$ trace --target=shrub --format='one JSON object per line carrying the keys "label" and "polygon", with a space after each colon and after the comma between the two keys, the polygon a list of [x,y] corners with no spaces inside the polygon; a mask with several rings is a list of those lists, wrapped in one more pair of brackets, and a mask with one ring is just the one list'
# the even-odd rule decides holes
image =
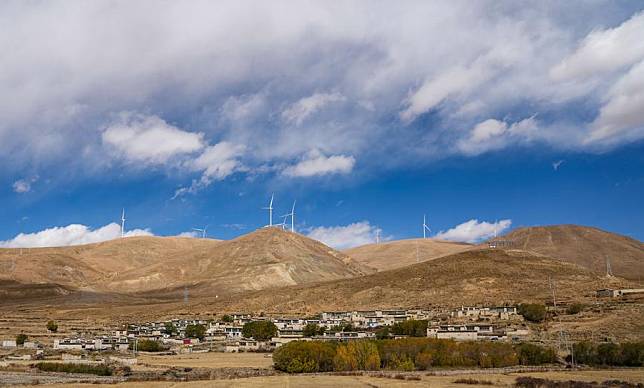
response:
{"label": "shrub", "polygon": [[232,316],[228,315],[223,315],[222,319],[222,322],[228,323],[232,323],[234,321]]}
{"label": "shrub", "polygon": [[49,320],[46,325],[47,330],[51,332],[57,332],[58,328],[58,326],[56,322],[52,320]]}
{"label": "shrub", "polygon": [[51,372],[80,373],[88,374],[92,374],[100,376],[111,376],[113,372],[113,369],[107,366],[103,365],[95,365],[77,364],[69,363],[71,364],[58,363],[46,362],[36,363],[36,366],[39,370]]}
{"label": "shrub", "polygon": [[461,378],[454,381],[455,384],[459,384],[480,385],[492,385],[494,384],[490,381],[484,380],[478,380],[470,378]]}
{"label": "shrub", "polygon": [[579,313],[583,311],[584,310],[586,306],[584,304],[580,303],[575,303],[571,305],[566,309],[566,313],[570,315],[574,315]]}
{"label": "shrub", "polygon": [[518,309],[518,313],[524,317],[527,320],[531,322],[537,322],[535,323],[541,322],[545,319],[546,315],[546,310],[545,305],[539,304],[521,304]]}
{"label": "shrub", "polygon": [[197,338],[201,340],[205,337],[206,328],[204,325],[196,324],[198,325],[194,325],[190,324],[192,325],[187,325],[185,332],[186,337],[191,338]]}
{"label": "shrub", "polygon": [[16,336],[16,344],[19,345],[25,345],[23,344],[27,341],[28,337],[26,334],[21,333]]}
{"label": "shrub", "polygon": [[[159,342],[151,340],[143,339],[136,341],[136,347],[138,351],[154,352],[158,352],[163,350],[162,346]],[[134,342],[130,342],[129,347],[130,349],[134,349]]]}
{"label": "shrub", "polygon": [[300,373],[323,372],[333,371],[333,364],[335,353],[335,345],[331,343],[318,341],[294,341],[277,348],[273,354],[273,358],[275,369],[292,373]]}
{"label": "shrub", "polygon": [[619,346],[613,343],[602,343],[597,346],[596,353],[596,363],[603,365],[620,365],[620,352]]}
{"label": "shrub", "polygon": [[260,341],[264,341],[268,340],[277,335],[277,328],[272,322],[268,321],[254,321],[244,324],[242,331],[242,335],[246,338],[252,337],[256,340]]}

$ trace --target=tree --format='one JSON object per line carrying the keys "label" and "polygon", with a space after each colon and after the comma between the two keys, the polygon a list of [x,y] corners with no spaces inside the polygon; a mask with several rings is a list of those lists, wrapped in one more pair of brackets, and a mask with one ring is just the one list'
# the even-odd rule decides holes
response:
{"label": "tree", "polygon": [[234,320],[232,316],[228,315],[223,315],[222,319],[222,322],[228,323],[232,323]]}
{"label": "tree", "polygon": [[391,330],[394,334],[399,335],[405,335],[413,337],[427,337],[428,320],[408,320],[407,321],[399,322],[393,325]]}
{"label": "tree", "polygon": [[389,338],[390,333],[389,332],[389,327],[385,326],[381,328],[380,328],[377,330],[375,335],[377,339],[385,339]]}
{"label": "tree", "polygon": [[27,341],[28,337],[26,334],[21,333],[16,336],[16,344],[19,345],[25,345],[23,344]]}
{"label": "tree", "polygon": [[324,329],[319,327],[319,325],[311,323],[308,323],[303,329],[303,335],[306,337],[312,337],[317,335],[321,335],[324,333]]}
{"label": "tree", "polygon": [[531,322],[535,322],[536,323],[541,322],[545,319],[546,315],[546,310],[545,305],[539,304],[520,304],[518,310],[519,314],[523,316],[527,320]]}
{"label": "tree", "polygon": [[269,321],[254,321],[244,324],[242,330],[242,334],[246,339],[251,337],[259,341],[264,341],[268,340],[277,335],[278,328],[271,322]]}
{"label": "tree", "polygon": [[[158,352],[163,350],[162,346],[159,342],[151,340],[143,339],[136,341],[136,347],[138,351],[154,352]],[[130,342],[129,347],[129,349],[134,349],[134,342]]]}
{"label": "tree", "polygon": [[165,331],[167,334],[171,335],[177,332],[177,330],[174,324],[170,321],[169,322],[165,322],[164,327],[165,325]]}
{"label": "tree", "polygon": [[46,326],[48,331],[53,332],[57,332],[58,328],[58,326],[56,322],[52,320],[49,320]]}
{"label": "tree", "polygon": [[197,338],[201,340],[205,337],[205,335],[206,329],[204,325],[196,324],[198,325],[187,325],[185,332],[186,337],[191,338]]}

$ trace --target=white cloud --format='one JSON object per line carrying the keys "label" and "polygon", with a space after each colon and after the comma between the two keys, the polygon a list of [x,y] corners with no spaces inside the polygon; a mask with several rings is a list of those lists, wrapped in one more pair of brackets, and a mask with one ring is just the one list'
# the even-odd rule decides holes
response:
{"label": "white cloud", "polygon": [[26,193],[30,191],[31,191],[31,185],[37,181],[38,177],[28,178],[18,180],[13,183],[12,187],[15,193]]}
{"label": "white cloud", "polygon": [[201,236],[201,234],[196,231],[192,230],[194,231],[189,231],[181,232],[181,233],[177,235],[177,237],[192,238],[200,238]]}
{"label": "white cloud", "polygon": [[303,177],[320,176],[332,174],[346,174],[351,172],[355,164],[355,158],[352,156],[338,155],[326,156],[317,151],[312,151],[305,158],[294,165],[286,168],[283,172],[284,175],[295,177]]}
{"label": "white cloud", "polygon": [[316,93],[308,97],[303,98],[291,105],[281,113],[284,120],[297,125],[301,125],[304,120],[327,105],[336,102],[341,102],[346,100],[346,97],[341,94],[336,92],[337,93]]}
{"label": "white cloud", "polygon": [[200,189],[209,185],[213,182],[222,180],[234,173],[238,170],[242,168],[239,158],[244,152],[245,147],[227,142],[220,142],[220,143],[207,147],[202,154],[195,159],[184,162],[184,167],[194,171],[202,172],[199,180],[193,180],[191,186],[178,189],[172,199],[187,193],[193,193]]}
{"label": "white cloud", "polygon": [[601,107],[599,115],[591,126],[591,132],[585,141],[589,144],[598,143],[602,144],[620,143],[644,138],[644,60],[635,66],[612,86],[605,99],[605,104]]}
{"label": "white cloud", "polygon": [[111,147],[125,159],[131,162],[142,162],[148,164],[163,164],[175,156],[193,153],[200,150],[204,147],[203,134],[187,132],[173,126],[156,116],[148,116],[129,113],[120,114],[119,120],[105,128],[102,134],[103,143]]}
{"label": "white cloud", "polygon": [[337,249],[345,249],[376,242],[376,234],[382,230],[366,221],[362,221],[343,226],[335,226],[327,227],[321,226],[310,229],[307,235],[308,237],[322,242],[325,244]]}
{"label": "white cloud", "polygon": [[493,119],[486,120],[476,125],[470,132],[468,136],[458,141],[457,146],[462,153],[469,155],[477,155],[488,151],[500,149],[505,147],[509,144],[515,142],[528,142],[536,138],[536,132],[538,128],[536,120],[531,117],[509,125],[505,122]]}
{"label": "white cloud", "polygon": [[494,236],[495,232],[500,234],[511,226],[511,220],[507,219],[496,222],[497,223],[480,222],[476,219],[472,219],[446,231],[439,232],[434,238],[439,239],[453,241],[474,243]]}
{"label": "white cloud", "polygon": [[[77,224],[72,224],[62,227],[55,227],[32,233],[22,233],[10,240],[0,241],[0,247],[11,248],[52,247],[86,244],[100,242],[115,239],[121,237],[120,225],[113,223],[101,227],[93,230],[85,225]],[[147,229],[135,229],[126,232],[125,236],[149,236],[153,234]]]}
{"label": "white cloud", "polygon": [[564,59],[551,70],[551,76],[556,79],[562,79],[581,78],[600,75],[605,72],[611,72],[640,61],[644,58],[644,12],[639,12],[617,27],[603,30],[594,30],[584,39],[574,53]]}
{"label": "white cloud", "polygon": [[490,78],[490,71],[484,67],[478,64],[468,68],[458,67],[441,74],[434,78],[427,81],[413,94],[409,98],[407,102],[408,107],[400,114],[401,118],[407,122],[411,121],[421,114],[435,107],[445,99],[451,95],[473,89],[485,81]]}
{"label": "white cloud", "polygon": [[[158,4],[148,0],[133,2],[97,0],[72,8],[64,2],[0,2],[0,23],[8,33],[0,35],[0,47],[12,47],[19,41],[21,49],[0,57],[0,160],[8,176],[22,175],[33,166],[60,174],[105,176],[124,171],[112,162],[114,154],[133,164],[173,168],[197,157],[212,142],[226,142],[246,147],[238,162],[254,171],[260,166],[292,164],[302,154],[315,147],[326,154],[359,159],[366,170],[403,167],[464,153],[452,128],[471,128],[490,117],[511,117],[525,111],[554,119],[553,129],[565,124],[576,131],[551,131],[531,145],[587,151],[605,143],[610,146],[641,140],[640,131],[617,126],[610,113],[621,92],[610,88],[642,59],[642,12],[620,2],[604,2],[600,13],[595,3],[560,2],[553,7],[511,2],[492,7],[485,1],[380,3],[292,2],[279,1],[248,3],[195,1]],[[149,115],[113,123],[114,112],[153,112]],[[473,149],[470,154],[501,149],[514,143],[505,140]],[[596,124],[584,121],[592,113],[600,114],[604,116]],[[582,141],[593,131],[599,131],[590,143]],[[428,120],[413,120],[429,111]]]}

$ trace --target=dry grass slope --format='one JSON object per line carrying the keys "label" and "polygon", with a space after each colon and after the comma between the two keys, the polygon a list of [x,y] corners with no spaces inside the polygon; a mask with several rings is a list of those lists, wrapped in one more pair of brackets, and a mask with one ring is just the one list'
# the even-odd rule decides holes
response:
{"label": "dry grass slope", "polygon": [[558,297],[562,299],[581,300],[588,299],[597,288],[608,287],[633,286],[629,282],[618,278],[607,279],[576,265],[563,262],[533,253],[515,250],[510,251],[485,249],[476,251],[467,251],[406,267],[351,279],[334,281],[313,285],[303,285],[276,289],[269,292],[253,292],[219,301],[216,306],[227,310],[278,312],[314,312],[341,309],[367,309],[393,307],[459,306],[463,304],[494,304],[549,300],[548,278],[552,278],[556,284]]}
{"label": "dry grass slope", "polygon": [[408,239],[361,246],[344,251],[345,253],[364,265],[383,271],[394,269],[438,258],[444,256],[476,248],[475,246],[469,244],[430,239]]}
{"label": "dry grass slope", "polygon": [[632,238],[604,231],[596,228],[573,225],[558,225],[553,226],[532,227],[517,229],[498,239],[513,241],[516,248],[535,252],[568,262],[574,263],[601,274],[606,274],[606,256],[610,259],[613,275],[635,280],[644,279],[644,244]]}

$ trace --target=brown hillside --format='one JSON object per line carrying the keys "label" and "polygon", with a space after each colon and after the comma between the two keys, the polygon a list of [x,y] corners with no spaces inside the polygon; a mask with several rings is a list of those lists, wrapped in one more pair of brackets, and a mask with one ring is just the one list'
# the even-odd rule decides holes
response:
{"label": "brown hillside", "polygon": [[131,270],[156,263],[162,263],[179,256],[190,258],[201,253],[218,244],[219,240],[170,237],[146,237],[130,237],[93,244],[65,247],[17,249],[0,249],[0,279],[16,281],[22,283],[51,283],[74,288],[92,288],[110,278],[115,277],[118,273]]}
{"label": "brown hillside", "polygon": [[469,250],[476,247],[469,244],[452,242],[432,239],[408,239],[361,246],[344,251],[348,255],[363,264],[381,271],[394,269],[430,260],[447,255]]}
{"label": "brown hillside", "polygon": [[[140,287],[141,290],[191,284],[191,295],[219,295],[248,290],[254,290],[338,279],[362,275],[373,271],[361,265],[346,255],[307,237],[276,228],[263,228],[254,232],[220,244],[199,257],[191,264],[180,258],[164,264],[163,268],[156,266],[142,268],[115,279],[109,288],[118,289],[131,284],[132,280],[153,276],[158,276],[165,279],[155,287]],[[168,278],[170,274],[178,275],[174,279]]]}
{"label": "brown hillside", "polygon": [[627,281],[617,278],[607,279],[576,265],[524,251],[479,250],[463,252],[410,266],[351,279],[276,289],[269,293],[263,292],[249,293],[218,301],[216,307],[232,311],[299,312],[311,313],[330,310],[383,308],[392,307],[427,307],[431,305],[454,306],[473,304],[495,304],[550,300],[549,278],[553,278],[558,299],[581,300],[588,299],[597,288],[634,286]]}
{"label": "brown hillside", "polygon": [[595,228],[575,225],[557,225],[555,226],[532,227],[516,229],[498,240],[510,240],[515,248],[535,252],[568,262],[574,263],[601,274],[606,274],[606,256],[610,259],[613,275],[635,280],[644,279],[644,244],[634,239]]}
{"label": "brown hillside", "polygon": [[96,244],[72,247],[31,249],[0,249],[0,279],[16,281],[22,283],[51,283],[74,289],[96,292],[136,293],[162,289],[183,288],[184,284],[192,287],[192,293],[224,294],[246,290],[253,290],[344,278],[363,274],[366,270],[347,256],[311,239],[276,228],[263,228],[257,231],[230,241],[223,242],[206,239],[147,237],[133,237]]}

